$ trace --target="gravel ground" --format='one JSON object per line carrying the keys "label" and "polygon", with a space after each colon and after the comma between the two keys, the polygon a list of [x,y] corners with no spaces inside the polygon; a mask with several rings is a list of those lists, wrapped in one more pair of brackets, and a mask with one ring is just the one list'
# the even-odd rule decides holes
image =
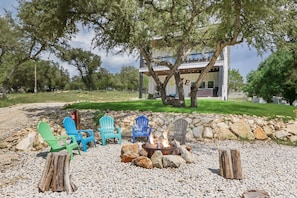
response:
{"label": "gravel ground", "polygon": [[[120,163],[120,155],[121,145],[112,143],[105,146],[97,145],[81,155],[76,155],[70,164],[70,168],[71,180],[79,189],[75,192],[67,196],[69,197],[100,197],[104,198],[133,197],[164,197],[168,198],[183,197],[217,197],[224,198],[241,197],[244,191],[255,189],[267,191],[271,198],[292,198],[297,197],[297,148],[286,146],[276,144],[272,142],[252,142],[254,143],[235,141],[216,141],[212,142],[199,142],[191,145],[198,163],[184,165],[178,168],[158,169],[145,169],[137,167],[128,163]],[[39,194],[37,186],[45,165],[47,150],[40,152],[36,152],[20,153],[20,164],[4,172],[0,173],[1,182],[0,189],[0,197],[65,197],[68,195],[64,192],[56,193],[49,191]],[[241,180],[228,180],[218,175],[219,167],[218,149],[228,149],[239,149],[241,156],[242,169],[244,178]],[[123,144],[128,144],[127,140],[123,140]]]}

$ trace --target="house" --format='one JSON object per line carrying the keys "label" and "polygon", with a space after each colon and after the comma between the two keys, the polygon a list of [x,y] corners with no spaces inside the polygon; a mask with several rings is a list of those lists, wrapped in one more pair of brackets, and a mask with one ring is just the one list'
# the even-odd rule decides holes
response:
{"label": "house", "polygon": [[[222,54],[218,58],[213,68],[208,72],[201,85],[196,96],[201,97],[221,97],[223,101],[228,99],[228,71],[229,67],[230,51],[229,47],[225,47]],[[183,80],[184,87],[185,97],[190,97],[191,86],[197,79],[203,69],[208,63],[212,56],[213,52],[210,51],[201,53],[199,52],[193,52],[189,55],[184,63],[180,65],[179,69]],[[141,98],[142,83],[142,79],[143,75],[149,76],[148,94],[152,94],[153,96],[157,92],[156,88],[156,84],[154,80],[150,75],[146,66],[143,60],[141,60],[139,69],[140,77],[140,89],[139,97]],[[174,57],[170,55],[170,52],[158,51],[153,51],[153,57],[159,59],[163,61],[169,61],[174,63],[175,59]],[[166,93],[169,95],[178,97],[176,94],[178,93],[176,88],[174,75],[170,80],[166,87]],[[157,73],[161,80],[164,80],[169,70],[166,66],[154,65],[153,68],[156,73]]]}

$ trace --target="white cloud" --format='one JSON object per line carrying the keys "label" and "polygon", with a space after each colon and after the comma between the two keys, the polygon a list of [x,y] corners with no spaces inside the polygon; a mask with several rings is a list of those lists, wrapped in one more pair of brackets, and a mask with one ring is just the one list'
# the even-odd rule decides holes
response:
{"label": "white cloud", "polygon": [[92,40],[94,37],[94,32],[90,30],[90,31],[81,28],[80,32],[76,35],[73,38],[71,42],[70,42],[72,47],[77,48],[81,48],[85,50],[91,51],[95,54],[99,55],[101,57],[102,63],[102,67],[106,68],[109,72],[113,73],[117,73],[120,72],[122,66],[133,66],[137,67],[139,66],[139,62],[138,57],[132,56],[134,55],[120,54],[116,54],[120,49],[121,48],[116,48],[112,51],[110,51],[107,55],[106,50],[102,49],[94,48],[94,46],[92,46]]}

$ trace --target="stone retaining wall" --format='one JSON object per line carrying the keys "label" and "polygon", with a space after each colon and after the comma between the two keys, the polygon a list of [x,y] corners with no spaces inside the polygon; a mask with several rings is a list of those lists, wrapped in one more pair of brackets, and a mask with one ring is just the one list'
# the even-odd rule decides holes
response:
{"label": "stone retaining wall", "polygon": [[[122,134],[124,138],[130,139],[132,134],[131,129],[135,122],[135,118],[140,115],[146,115],[150,121],[150,125],[153,129],[153,133],[161,133],[167,129],[172,136],[173,122],[179,118],[183,118],[187,120],[189,124],[187,130],[186,141],[191,142],[216,139],[223,140],[229,139],[234,140],[266,140],[272,138],[293,142],[297,140],[297,121],[293,120],[287,123],[283,122],[281,118],[270,120],[264,117],[241,115],[200,114],[194,113],[189,114],[173,113],[161,113],[130,111],[109,111],[104,113],[114,117],[116,125],[122,128]],[[57,110],[40,116],[39,119],[32,123],[32,127],[20,130],[12,136],[8,137],[0,142],[0,148],[5,148],[11,150],[39,150],[46,146],[42,139],[38,134],[36,128],[38,121],[43,120],[49,123],[55,135],[64,135],[65,131],[62,125],[62,121],[65,116],[71,116],[72,110]],[[98,121],[93,121],[95,110],[80,110],[82,128],[87,129],[93,129],[94,131],[98,131]],[[99,133],[95,133],[97,139],[100,139]]]}

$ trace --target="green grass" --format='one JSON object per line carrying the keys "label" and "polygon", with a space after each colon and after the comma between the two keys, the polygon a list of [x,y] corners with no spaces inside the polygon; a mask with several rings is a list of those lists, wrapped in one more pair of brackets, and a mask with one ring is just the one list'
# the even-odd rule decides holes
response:
{"label": "green grass", "polygon": [[65,92],[49,92],[33,94],[9,94],[7,100],[0,100],[0,107],[11,106],[15,104],[26,103],[51,102],[63,102],[72,103],[66,108],[79,109],[93,109],[102,111],[103,110],[133,110],[159,112],[193,113],[191,112],[202,113],[229,114],[265,116],[270,118],[281,117],[286,121],[291,119],[295,119],[296,115],[294,112],[296,107],[286,105],[268,104],[258,104],[249,102],[235,101],[225,101],[209,99],[198,99],[198,108],[193,108],[189,107],[191,101],[187,100],[186,101],[187,108],[178,108],[170,106],[163,106],[161,100],[152,100],[138,99],[138,92],[108,91],[94,91],[90,92],[84,91],[80,92],[76,91],[69,91]]}
{"label": "green grass", "polygon": [[[206,99],[198,99],[198,108],[193,108],[189,107],[184,108],[180,108],[169,106],[163,106],[161,100],[140,100],[136,101],[116,102],[89,103],[76,103],[68,106],[67,108],[80,109],[86,109],[109,110],[114,110],[118,111],[123,110],[137,110],[141,111],[164,112],[189,113],[195,112],[198,113],[204,113],[227,114],[248,115],[265,116],[270,118],[281,117],[285,120],[294,119],[296,115],[295,116],[294,110],[296,110],[296,107],[284,105],[270,104],[257,104],[249,102],[233,102],[216,100]],[[191,102],[189,100],[185,100],[188,107]]]}
{"label": "green grass", "polygon": [[36,94],[32,93],[18,94],[20,93],[8,94],[8,100],[0,100],[0,107],[12,106],[12,105],[24,103],[30,103],[51,102],[71,102],[92,101],[99,102],[110,101],[108,102],[115,101],[122,101],[134,99],[138,99],[138,92],[134,92],[112,91],[80,91],[82,92],[74,91],[65,91],[61,92],[40,92]]}

